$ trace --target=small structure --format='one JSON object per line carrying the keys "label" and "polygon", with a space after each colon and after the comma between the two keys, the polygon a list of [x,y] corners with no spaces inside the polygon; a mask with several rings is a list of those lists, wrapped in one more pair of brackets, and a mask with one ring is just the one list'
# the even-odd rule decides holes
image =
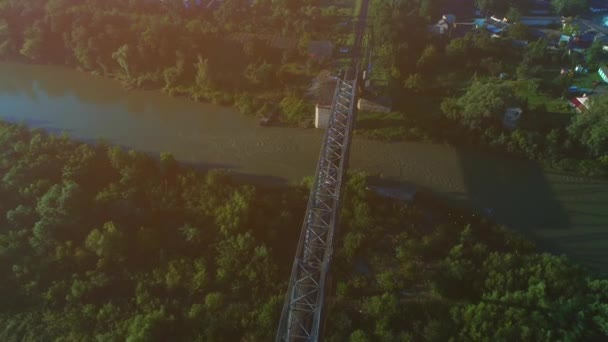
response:
{"label": "small structure", "polygon": [[452,14],[445,14],[442,16],[442,20],[445,20],[448,24],[452,26],[455,25],[456,20],[456,16]]}
{"label": "small structure", "polygon": [[437,24],[430,26],[429,31],[433,33],[442,34],[448,33],[455,27],[456,17],[452,14],[444,14],[441,19],[437,22]]}
{"label": "small structure", "polygon": [[493,16],[485,23],[485,28],[492,33],[498,35],[500,34],[504,31],[508,30],[508,29],[510,25],[507,21],[506,18],[500,19]]}
{"label": "small structure", "polygon": [[603,66],[598,69],[598,73],[604,82],[608,83],[608,67],[604,66]]}
{"label": "small structure", "polygon": [[323,104],[317,103],[315,109],[315,128],[327,129],[329,125],[329,122],[331,110],[331,104]]}
{"label": "small structure", "polygon": [[522,108],[517,107],[513,107],[511,108],[507,108],[504,115],[503,121],[503,125],[506,129],[513,130],[516,128],[523,112]]}
{"label": "small structure", "polygon": [[589,99],[590,98],[585,95],[581,97],[576,97],[570,100],[570,105],[575,108],[577,112],[581,113],[585,111],[589,108],[590,104]]}

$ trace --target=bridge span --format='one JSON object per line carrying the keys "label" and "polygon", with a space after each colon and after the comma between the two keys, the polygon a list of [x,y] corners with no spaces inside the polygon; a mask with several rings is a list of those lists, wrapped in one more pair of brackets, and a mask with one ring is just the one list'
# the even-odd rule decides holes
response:
{"label": "bridge span", "polygon": [[287,292],[275,341],[300,341],[317,342],[322,335],[323,310],[325,299],[331,287],[329,276],[333,250],[333,243],[338,225],[341,202],[349,156],[353,128],[357,109],[359,66],[369,0],[363,0],[356,29],[351,66],[337,82],[330,112],[329,123],[323,142],[299,240],[293,264]]}

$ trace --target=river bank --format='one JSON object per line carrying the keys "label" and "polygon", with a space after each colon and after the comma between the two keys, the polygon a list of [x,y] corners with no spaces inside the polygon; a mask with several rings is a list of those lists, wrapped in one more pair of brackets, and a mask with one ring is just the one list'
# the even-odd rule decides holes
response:
{"label": "river bank", "polygon": [[[295,128],[259,127],[255,118],[242,115],[229,108],[178,99],[155,91],[124,91],[117,82],[63,68],[0,63],[0,118],[12,122],[23,122],[32,127],[58,133],[65,132],[77,139],[91,142],[101,137],[110,143],[151,153],[170,152],[181,162],[205,168],[223,168],[258,179],[274,183],[295,183],[314,172],[323,135],[321,131]],[[536,163],[491,155],[479,151],[422,143],[391,143],[355,138],[352,145],[350,167],[400,183],[414,184],[420,189],[432,191],[453,205],[469,207],[481,213],[491,207],[496,220],[537,240],[542,247],[557,253],[564,253],[592,268],[608,269],[606,249],[608,245],[608,216],[605,209],[608,204],[608,181],[562,173],[548,172]]]}

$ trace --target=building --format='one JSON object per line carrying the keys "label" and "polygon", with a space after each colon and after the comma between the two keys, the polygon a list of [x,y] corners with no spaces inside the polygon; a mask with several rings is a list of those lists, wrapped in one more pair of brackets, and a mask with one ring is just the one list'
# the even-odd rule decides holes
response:
{"label": "building", "polygon": [[489,31],[494,34],[498,35],[502,33],[504,31],[508,30],[508,29],[510,25],[504,17],[502,20],[500,19],[493,16],[489,18],[491,19],[486,21],[485,25],[485,29]]}
{"label": "building", "polygon": [[329,125],[329,121],[331,112],[331,105],[317,103],[315,109],[315,120],[314,122],[315,128],[327,129]]}
{"label": "building", "polygon": [[602,66],[598,69],[598,73],[604,82],[608,83],[608,67],[604,66]]}
{"label": "building", "polygon": [[603,66],[598,69],[598,73],[604,82],[608,83],[608,67],[604,66]]}
{"label": "building", "polygon": [[576,97],[572,99],[569,101],[571,106],[575,108],[577,112],[581,113],[587,110],[590,106],[589,97],[585,96],[581,97]]}

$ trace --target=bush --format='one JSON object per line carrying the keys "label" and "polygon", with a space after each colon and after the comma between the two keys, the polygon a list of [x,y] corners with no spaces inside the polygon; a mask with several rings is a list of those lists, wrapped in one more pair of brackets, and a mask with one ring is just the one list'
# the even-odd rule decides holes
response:
{"label": "bush", "polygon": [[238,111],[242,113],[243,114],[249,115],[253,113],[254,113],[254,102],[252,98],[249,94],[239,94],[234,97],[236,98],[235,99],[234,104]]}
{"label": "bush", "polygon": [[288,96],[283,98],[280,103],[280,107],[287,121],[288,122],[294,124],[301,123],[310,120],[314,114],[314,106],[300,98],[293,95]]}

